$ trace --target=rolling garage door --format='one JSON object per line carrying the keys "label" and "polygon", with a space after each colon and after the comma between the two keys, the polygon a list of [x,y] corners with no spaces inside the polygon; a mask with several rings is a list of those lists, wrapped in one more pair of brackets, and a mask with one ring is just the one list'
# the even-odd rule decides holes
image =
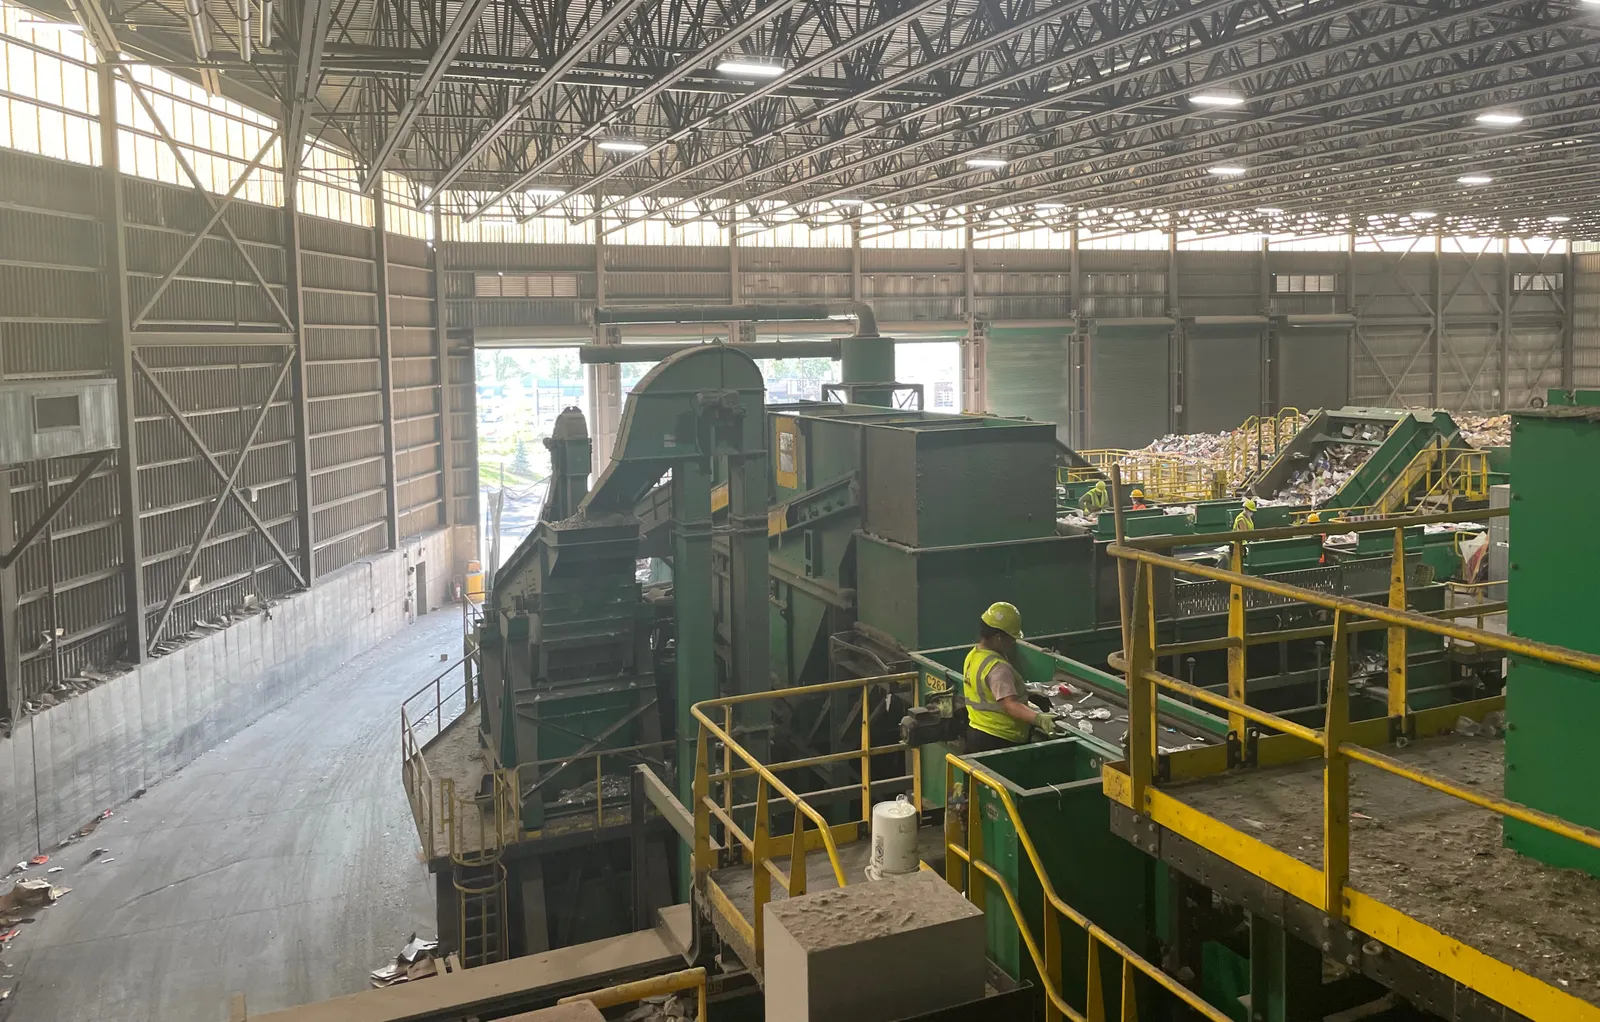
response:
{"label": "rolling garage door", "polygon": [[1066,366],[1068,327],[1058,326],[1039,328],[990,328],[986,350],[987,390],[989,410],[999,415],[1020,416],[1057,424],[1057,434],[1065,443],[1068,414]]}
{"label": "rolling garage door", "polygon": [[1185,411],[1184,423],[1187,431],[1215,433],[1233,429],[1251,416],[1260,413],[1262,404],[1263,342],[1268,320],[1264,317],[1198,317],[1185,323],[1186,344],[1184,401]]}
{"label": "rolling garage door", "polygon": [[1289,316],[1278,322],[1278,405],[1308,411],[1315,408],[1335,409],[1349,404],[1349,374],[1352,319],[1348,317],[1311,317]]}
{"label": "rolling garage door", "polygon": [[1140,447],[1169,432],[1170,340],[1172,319],[1151,318],[1132,320],[1093,319],[1089,344],[1089,449]]}

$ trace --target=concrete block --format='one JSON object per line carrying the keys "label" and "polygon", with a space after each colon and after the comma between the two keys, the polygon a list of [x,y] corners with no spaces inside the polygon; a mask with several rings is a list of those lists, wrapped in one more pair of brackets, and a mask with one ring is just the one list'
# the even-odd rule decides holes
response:
{"label": "concrete block", "polygon": [[983,998],[986,976],[984,915],[935,874],[923,871],[911,875],[819,892],[767,904],[764,917],[766,1022],[887,1022]]}

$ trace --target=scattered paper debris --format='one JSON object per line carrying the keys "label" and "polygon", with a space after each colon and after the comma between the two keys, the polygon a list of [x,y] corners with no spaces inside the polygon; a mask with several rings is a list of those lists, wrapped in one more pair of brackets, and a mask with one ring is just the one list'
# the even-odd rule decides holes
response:
{"label": "scattered paper debris", "polygon": [[51,867],[45,872],[50,873],[56,873],[64,871],[65,867],[57,866],[55,867]]}
{"label": "scattered paper debris", "polygon": [[1452,417],[1458,426],[1464,439],[1476,448],[1509,447],[1511,442],[1511,427],[1509,414],[1489,415],[1481,415],[1469,413],[1452,413]]}
{"label": "scattered paper debris", "polygon": [[420,938],[413,932],[397,955],[390,961],[369,972],[372,987],[385,987],[401,983],[430,977],[439,973],[440,969],[436,956],[438,941]]}
{"label": "scattered paper debris", "polygon": [[20,929],[15,927],[0,935],[0,942],[8,942],[20,934]]}
{"label": "scattered paper debris", "polygon": [[50,857],[42,854],[36,856],[29,860],[32,865],[42,865],[48,862]]}

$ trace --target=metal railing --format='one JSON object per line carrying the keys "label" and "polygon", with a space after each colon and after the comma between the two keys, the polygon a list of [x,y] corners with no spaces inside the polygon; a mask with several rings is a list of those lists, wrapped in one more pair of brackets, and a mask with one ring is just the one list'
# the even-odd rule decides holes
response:
{"label": "metal railing", "polygon": [[1381,514],[1396,513],[1429,501],[1443,501],[1452,509],[1457,500],[1476,501],[1486,500],[1488,495],[1488,455],[1484,451],[1447,447],[1443,437],[1438,437],[1419,450],[1374,502],[1372,510]]}
{"label": "metal railing", "polygon": [[[1389,728],[1402,734],[1410,711],[1405,699],[1406,632],[1415,631],[1600,675],[1600,656],[1455,624],[1446,618],[1503,611],[1504,604],[1482,603],[1429,616],[1405,608],[1403,526],[1449,521],[1450,514],[1348,523],[1345,531],[1394,531],[1393,574],[1389,606],[1368,603],[1244,574],[1239,570],[1240,550],[1246,540],[1314,535],[1323,525],[1295,526],[1221,536],[1234,550],[1232,569],[1212,568],[1159,553],[1183,541],[1182,537],[1127,538],[1118,520],[1118,540],[1107,549],[1119,564],[1123,612],[1124,650],[1109,659],[1127,676],[1130,722],[1127,765],[1106,768],[1107,795],[1202,843],[1209,842],[1157,793],[1156,694],[1163,688],[1227,713],[1231,730],[1243,737],[1248,723],[1314,747],[1324,760],[1323,855],[1315,892],[1303,889],[1284,870],[1260,859],[1249,864],[1264,877],[1298,893],[1336,919],[1349,920],[1350,819],[1349,764],[1361,763],[1586,846],[1600,850],[1600,831],[1460,785],[1357,743],[1349,711],[1350,635],[1370,628],[1389,631]],[[1272,594],[1333,612],[1331,625],[1296,630],[1296,636],[1332,636],[1324,726],[1313,728],[1247,704],[1245,696],[1243,592],[1248,590]],[[1205,644],[1229,650],[1227,696],[1196,686],[1157,670],[1155,665],[1176,648],[1157,644],[1154,573],[1157,568],[1230,584],[1229,635]],[[1468,703],[1480,713],[1504,707],[1504,696]],[[1475,510],[1474,519],[1505,517],[1509,508]]]}
{"label": "metal railing", "polygon": [[[435,832],[452,833],[452,822],[461,815],[455,811],[456,798],[453,778],[435,778],[429,768],[423,750],[447,728],[476,706],[478,656],[476,650],[454,661],[402,702],[400,709],[400,733],[402,774],[425,854],[430,860],[438,854]],[[457,682],[445,682],[460,667],[463,677]]]}
{"label": "metal railing", "polygon": [[1263,469],[1274,460],[1305,425],[1307,418],[1296,408],[1286,406],[1273,415],[1249,417],[1236,429],[1230,432],[1221,468],[1236,490],[1247,485]]}
{"label": "metal railing", "polygon": [[703,1022],[707,1017],[707,974],[702,966],[614,986],[587,993],[561,998],[556,1004],[566,1004],[588,1000],[599,1010],[636,1002],[648,998],[689,990],[696,990],[697,1002],[696,1020]]}
{"label": "metal railing", "polygon": [[[598,830],[606,825],[605,814],[608,807],[604,791],[607,757],[632,764],[643,763],[662,769],[667,765],[667,756],[676,744],[674,740],[668,739],[622,747],[601,747],[585,752],[549,758],[498,771],[505,777],[508,790],[517,792],[518,804],[531,797],[542,796],[541,791],[563,775],[594,781],[593,827]],[[560,806],[546,806],[546,819],[557,815],[565,822],[589,812],[560,812]],[[621,804],[610,807],[626,813],[629,804],[625,797]],[[524,771],[538,776],[531,783],[523,784]],[[518,830],[512,840],[528,836],[528,832]]]}
{"label": "metal railing", "polygon": [[[698,724],[692,806],[694,819],[693,872],[695,889],[703,894],[714,911],[733,926],[755,957],[753,965],[760,967],[764,948],[764,906],[771,900],[774,880],[790,898],[807,891],[807,851],[824,848],[833,879],[840,888],[848,884],[837,846],[859,839],[870,825],[873,787],[909,783],[914,805],[921,807],[920,757],[913,756],[911,774],[874,780],[871,758],[910,750],[904,743],[871,746],[871,691],[875,687],[915,689],[916,673],[902,673],[726,697],[697,703],[690,710]],[[794,700],[860,690],[860,742],[857,749],[766,764],[735,738],[737,707],[776,700]],[[716,854],[738,848],[752,869],[752,915],[746,918],[711,875],[717,864]],[[853,761],[857,764],[860,782],[836,789],[797,793],[777,775]],[[807,799],[857,795],[861,801],[860,819],[832,825]],[[774,835],[772,814],[787,805],[792,816],[792,831]],[[735,788],[754,784],[753,802],[735,802]],[[713,773],[713,742],[721,744],[720,769]],[[787,872],[778,864],[787,858]]]}
{"label": "metal railing", "polygon": [[[945,819],[946,880],[980,910],[985,910],[988,884],[1002,892],[1020,936],[1037,971],[1046,996],[1045,1021],[1108,1022],[1100,956],[1103,950],[1119,956],[1122,963],[1118,999],[1123,1022],[1136,1022],[1135,979],[1140,973],[1211,1022],[1229,1022],[1230,1018],[1068,904],[1056,892],[1007,788],[980,766],[949,753],[946,759],[946,792],[956,791],[956,773],[969,778],[966,813],[947,812]],[[1041,940],[1034,937],[1016,893],[997,868],[983,859],[982,814],[977,810],[976,783],[985,786],[1000,800],[1042,893]],[[1061,927],[1067,921],[1082,929],[1087,941],[1087,986],[1082,1012],[1066,1000],[1061,968]],[[988,883],[974,882],[973,871],[987,879]],[[966,827],[965,844],[960,838],[963,819]]]}
{"label": "metal railing", "polygon": [[1229,477],[1223,464],[1198,461],[1172,454],[1145,450],[1097,449],[1078,452],[1092,467],[1074,466],[1058,467],[1058,482],[1081,482],[1103,476],[1109,478],[1113,468],[1119,469],[1126,484],[1140,488],[1150,500],[1165,502],[1194,501],[1216,499],[1227,495]]}

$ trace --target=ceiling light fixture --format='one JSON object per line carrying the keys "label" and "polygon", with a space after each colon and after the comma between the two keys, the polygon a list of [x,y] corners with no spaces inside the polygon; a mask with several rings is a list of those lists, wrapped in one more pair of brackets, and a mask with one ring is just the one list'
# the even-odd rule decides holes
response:
{"label": "ceiling light fixture", "polygon": [[786,68],[780,65],[758,61],[740,60],[723,60],[716,65],[716,70],[721,74],[756,77],[776,77],[786,73]]}
{"label": "ceiling light fixture", "polygon": [[864,204],[866,200],[855,197],[834,197],[831,201],[834,205],[849,206],[860,206]]}
{"label": "ceiling light fixture", "polygon": [[[1573,218],[1563,215],[1551,215],[1546,218],[1547,222],[1554,223],[1564,223],[1568,222]],[[1593,2],[1600,3],[1600,0],[1593,0]],[[1590,3],[1590,0],[1585,1]]]}
{"label": "ceiling light fixture", "polygon": [[1245,175],[1247,171],[1245,167],[1234,165],[1219,165],[1208,168],[1207,173],[1215,176],[1226,177],[1237,177]]}
{"label": "ceiling light fixture", "polygon": [[1458,183],[1468,185],[1485,185],[1493,182],[1493,178],[1486,175],[1480,175],[1470,174],[1461,176],[1457,179]]}
{"label": "ceiling light fixture", "polygon": [[1273,207],[1259,207],[1254,210],[1258,213],[1266,215],[1280,215],[1284,213],[1283,208]]}
{"label": "ceiling light fixture", "polygon": [[1491,112],[1478,115],[1475,119],[1477,123],[1498,126],[1508,126],[1522,123],[1524,118],[1521,114],[1502,112]]}
{"label": "ceiling light fixture", "polygon": [[1056,203],[1038,203],[1035,207],[1036,210],[1042,212],[1051,212],[1060,211],[1066,208],[1064,204]]}
{"label": "ceiling light fixture", "polygon": [[1410,214],[1410,218],[1414,220],[1427,220],[1435,218],[1438,215],[1432,211],[1417,211]]}
{"label": "ceiling light fixture", "polygon": [[597,148],[604,151],[628,153],[636,153],[645,151],[649,148],[645,143],[633,140],[617,139],[610,139],[597,142]]}
{"label": "ceiling light fixture", "polygon": [[1190,102],[1197,106],[1228,108],[1243,106],[1246,101],[1243,97],[1229,94],[1203,93],[1190,96]]}
{"label": "ceiling light fixture", "polygon": [[966,159],[966,164],[969,168],[982,169],[993,169],[1002,168],[1008,165],[1008,161],[1002,158],[994,157],[975,157]]}

